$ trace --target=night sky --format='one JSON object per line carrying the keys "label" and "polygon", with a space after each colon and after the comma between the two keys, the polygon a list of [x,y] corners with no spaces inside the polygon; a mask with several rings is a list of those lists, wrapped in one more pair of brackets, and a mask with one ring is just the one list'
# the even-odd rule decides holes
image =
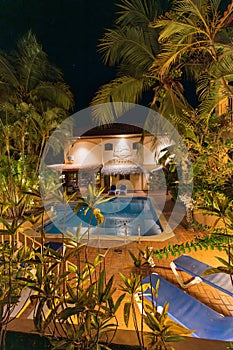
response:
{"label": "night sky", "polygon": [[76,104],[75,111],[88,107],[93,96],[98,87],[107,82],[114,77],[114,70],[104,65],[101,61],[101,56],[97,51],[97,47],[98,41],[102,36],[106,28],[112,27],[117,7],[114,0],[7,0],[1,0],[0,5],[0,49],[4,51],[14,50],[17,40],[29,30],[36,34],[38,41],[42,44],[44,51],[48,54],[49,60],[60,68],[64,74],[65,82],[70,86],[75,98]]}
{"label": "night sky", "polygon": [[[64,73],[65,82],[70,86],[75,98],[76,103],[75,112],[88,107],[90,102],[96,91],[102,84],[106,83],[114,77],[115,73],[114,69],[106,66],[102,63],[100,54],[97,51],[98,40],[102,37],[106,28],[111,28],[116,17],[116,12],[120,9],[115,5],[122,0],[0,0],[0,48],[4,51],[9,51],[15,48],[17,40],[30,29],[35,33],[44,50],[48,55],[50,61],[59,67]],[[227,5],[231,0],[222,0],[222,8],[226,9]]]}

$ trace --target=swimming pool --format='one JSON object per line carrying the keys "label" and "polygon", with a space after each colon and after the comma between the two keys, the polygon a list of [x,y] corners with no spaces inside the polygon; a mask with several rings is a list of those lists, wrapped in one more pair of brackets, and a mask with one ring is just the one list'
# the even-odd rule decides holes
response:
{"label": "swimming pool", "polygon": [[74,233],[76,232],[78,226],[81,224],[83,230],[87,229],[90,220],[91,227],[90,234],[99,236],[103,235],[112,236],[148,236],[157,235],[163,232],[162,227],[156,214],[151,199],[148,197],[113,197],[107,202],[99,204],[98,207],[104,215],[105,221],[100,225],[98,226],[93,214],[91,218],[89,210],[85,216],[85,207],[80,208],[80,209],[76,216],[73,211],[75,205],[69,205],[69,209],[73,209],[67,213],[66,208],[59,207],[55,208],[57,216],[53,221],[45,225],[45,232],[49,234],[54,234],[68,231]]}

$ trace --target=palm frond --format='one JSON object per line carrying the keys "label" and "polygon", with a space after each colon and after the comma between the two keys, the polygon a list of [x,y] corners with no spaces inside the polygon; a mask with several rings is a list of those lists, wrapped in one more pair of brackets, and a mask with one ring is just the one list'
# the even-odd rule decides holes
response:
{"label": "palm frond", "polygon": [[163,28],[160,32],[159,39],[158,39],[160,43],[164,43],[168,41],[169,41],[170,37],[176,44],[180,44],[191,41],[192,36],[197,33],[206,35],[205,31],[200,28],[192,23],[175,20],[175,19],[168,18],[166,19],[158,19],[152,23],[151,22],[150,27],[155,29],[159,28]]}
{"label": "palm frond", "polygon": [[231,201],[233,201],[233,176],[230,176],[221,187],[221,189],[227,198]]}
{"label": "palm frond", "polygon": [[225,100],[227,96],[225,92],[221,89],[221,85],[217,80],[215,84],[210,84],[209,75],[203,74],[202,77],[198,81],[197,90],[197,94],[198,92],[200,102],[199,107],[199,114],[201,119],[204,120],[208,121],[214,111],[219,105],[219,104]]}
{"label": "palm frond", "polygon": [[45,52],[43,52],[42,47],[37,41],[36,36],[30,31],[18,41],[17,46],[17,51],[15,51],[14,55],[16,59],[17,65],[18,75],[19,73],[21,81],[26,91],[28,91],[35,87],[38,81],[46,79],[46,70],[48,62],[47,56]]}
{"label": "palm frond", "polygon": [[211,1],[209,0],[188,0],[184,1],[180,0],[174,0],[172,4],[172,10],[174,9],[177,15],[181,18],[184,16],[183,20],[185,21],[186,19],[190,18],[194,18],[199,19],[199,25],[201,21],[203,26],[206,26],[206,21],[208,17],[212,18],[213,19],[210,14],[213,14],[215,10],[211,5]]}
{"label": "palm frond", "polygon": [[[17,77],[16,71],[14,67],[8,59],[2,55],[0,57],[0,81],[7,84],[14,86],[15,88],[18,87],[19,83]],[[4,88],[6,88],[5,86]]]}
{"label": "palm frond", "polygon": [[209,67],[208,71],[202,74],[202,75],[197,82],[197,91],[201,103],[199,107],[200,114],[202,118],[208,120],[215,109],[220,105],[225,103],[228,97],[232,96],[233,92],[233,87],[228,83],[233,81],[233,56],[228,50],[227,54],[226,51],[222,58],[219,62],[213,62]]}
{"label": "palm frond", "polygon": [[153,0],[122,0],[120,4],[116,5],[122,10],[118,11],[119,16],[116,21],[116,25],[131,26],[147,26],[150,21],[154,20],[154,18],[160,16],[161,14],[169,9],[169,1],[161,0],[157,1]]}
{"label": "palm frond", "polygon": [[134,64],[145,69],[150,66],[155,58],[155,51],[153,46],[155,41],[152,43],[151,37],[144,32],[142,28],[126,27],[107,31],[104,36],[101,40],[99,46],[99,50],[103,55],[103,59],[104,63],[113,66],[122,62],[130,64],[130,63],[134,62]]}
{"label": "palm frond", "polygon": [[[222,26],[218,26],[220,19],[220,15],[218,11],[211,6],[211,1],[207,0],[196,1],[190,0],[184,1],[178,0],[173,3],[172,10],[166,18],[158,19],[151,23],[151,27],[162,30],[160,31],[159,42],[163,45],[162,47],[163,51],[157,56],[157,60],[154,64],[154,70],[158,69],[159,65],[161,67],[160,72],[161,75],[170,69],[174,63],[181,62],[183,57],[192,57],[196,53],[195,57],[199,57],[200,61],[199,63],[203,63],[200,58],[205,58],[208,53],[209,59],[215,60],[217,44],[217,41],[214,49],[212,43],[220,32],[226,29]],[[221,50],[225,49],[221,45]]]}
{"label": "palm frond", "polygon": [[[111,123],[123,113],[132,108],[132,104],[137,103],[141,97],[143,92],[150,88],[150,81],[145,78],[137,79],[131,76],[123,76],[113,80],[109,83],[102,86],[99,90],[96,95],[91,102],[94,119],[101,123],[107,124]],[[110,106],[109,103],[113,103],[113,106]]]}
{"label": "palm frond", "polygon": [[92,114],[98,125],[108,125],[113,123],[114,121],[125,113],[131,110],[135,107],[135,104],[130,103],[126,102],[111,102],[113,103],[109,103],[97,104],[92,106]]}
{"label": "palm frond", "polygon": [[63,108],[67,110],[69,110],[73,108],[74,104],[73,96],[69,89],[69,88],[65,83],[59,82],[54,83],[50,82],[45,82],[41,81],[31,92],[31,96],[33,97],[37,97],[38,99],[50,101],[54,104],[55,103],[58,107]]}
{"label": "palm frond", "polygon": [[195,137],[194,130],[195,132],[195,127],[193,122],[189,115],[183,112],[184,113],[174,115],[170,115],[170,118],[169,118],[174,126],[184,135],[189,138],[191,138]]}
{"label": "palm frond", "polygon": [[[179,83],[173,84],[172,85],[172,81],[170,87],[167,83],[166,87],[165,94],[162,100],[158,109],[159,113],[168,119],[173,120],[176,118],[176,120],[183,115],[183,120],[185,120],[188,122],[187,114],[186,117],[183,112],[184,110],[192,112],[192,107],[190,106],[186,100],[183,95],[183,90]],[[153,107],[153,105],[150,106]]]}
{"label": "palm frond", "polygon": [[[223,52],[218,62],[213,62],[210,67],[210,73],[215,80],[222,78],[224,78],[228,81],[233,81],[233,55],[232,50],[228,47],[230,46],[226,45],[226,49],[224,51],[224,45],[219,45],[219,50],[221,47],[221,51],[223,51]],[[218,45],[216,45],[217,50],[218,49]]]}
{"label": "palm frond", "polygon": [[57,115],[58,117],[60,111],[59,110],[58,108],[52,108],[54,109],[47,110],[41,115],[37,113],[33,113],[31,116],[30,121],[31,127],[32,125],[34,130],[35,128],[36,133],[39,134],[45,133],[49,135],[52,130],[56,130],[54,129],[58,126]]}
{"label": "palm frond", "polygon": [[[163,44],[163,51],[157,55],[150,69],[151,75],[158,75],[162,76],[168,73],[168,72],[175,64],[179,65],[184,64],[181,59],[186,56],[188,57],[195,52],[197,45],[198,45],[196,41],[193,42],[183,43],[180,44],[173,40],[167,42]],[[204,41],[199,41],[199,45],[198,49],[200,54],[200,51],[205,51],[206,46],[202,44],[206,44],[206,41],[202,40]],[[180,39],[184,41],[184,38]],[[192,36],[192,33],[189,34]]]}

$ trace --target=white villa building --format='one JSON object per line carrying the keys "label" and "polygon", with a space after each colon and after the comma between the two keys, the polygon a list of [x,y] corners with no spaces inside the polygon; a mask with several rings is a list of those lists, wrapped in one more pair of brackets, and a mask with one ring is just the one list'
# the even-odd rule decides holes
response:
{"label": "white villa building", "polygon": [[123,124],[114,124],[114,127],[102,128],[95,128],[75,139],[65,154],[65,161],[62,167],[62,172],[64,180],[68,193],[71,193],[78,189],[85,187],[90,183],[100,187],[105,187],[107,192],[113,184],[118,188],[123,184],[127,186],[127,191],[148,191],[151,171],[159,166],[155,158],[155,153],[152,148],[153,136],[148,134],[144,135],[143,144],[141,143],[142,129],[134,126]]}

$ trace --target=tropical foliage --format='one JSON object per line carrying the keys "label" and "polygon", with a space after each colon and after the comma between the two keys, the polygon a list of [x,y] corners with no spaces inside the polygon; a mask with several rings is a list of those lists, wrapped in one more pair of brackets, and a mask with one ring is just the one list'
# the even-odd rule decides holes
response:
{"label": "tropical foliage", "polygon": [[[153,93],[150,106],[161,112],[164,117],[169,118],[182,129],[195,127],[197,123],[204,124],[204,127],[208,127],[208,123],[218,105],[228,97],[232,97],[231,83],[232,52],[231,48],[232,42],[231,16],[233,7],[231,3],[224,13],[220,8],[221,1],[205,0],[200,1],[190,0],[184,1],[178,0],[162,4],[157,1],[131,1],[123,0],[119,5],[121,10],[115,24],[115,28],[106,32],[105,36],[101,39],[99,47],[105,63],[119,67],[118,72],[119,77],[101,88],[93,100],[93,104],[118,101],[123,102],[143,102],[142,93],[146,88]],[[190,104],[189,89],[186,84],[192,85],[196,91],[197,112]],[[142,79],[143,84],[135,86],[129,72]],[[131,31],[136,31],[137,35],[133,38]],[[107,116],[102,117],[106,121]],[[112,121],[112,114],[109,121]],[[101,118],[97,112],[97,117]]]}
{"label": "tropical foliage", "polygon": [[[128,102],[145,104],[159,112],[173,123],[183,137],[191,156],[194,167],[194,192],[198,192],[199,197],[202,188],[214,190],[216,184],[228,182],[232,171],[231,159],[232,137],[232,67],[232,22],[233,4],[225,5],[219,0],[189,0],[185,1],[176,0],[162,4],[158,1],[132,1],[122,0],[119,4],[119,10],[114,29],[108,30],[100,41],[99,48],[103,56],[104,63],[117,67],[116,79],[101,87],[92,101],[95,118],[101,122],[106,123],[111,122],[132,106]],[[102,105],[106,102],[114,102],[111,110]],[[114,105],[115,101],[126,102],[119,105]],[[144,91],[148,92],[145,99]]]}
{"label": "tropical foliage", "polygon": [[[113,277],[105,285],[105,273],[101,267],[102,261],[101,257],[97,257],[93,263],[86,263],[83,267],[79,268],[69,262],[74,257],[82,247],[80,244],[77,248],[62,255],[50,249],[41,254],[37,254],[38,261],[36,273],[34,278],[28,279],[28,284],[36,293],[32,298],[37,301],[35,310],[34,319],[35,326],[38,331],[49,336],[54,349],[83,349],[106,348],[102,339],[104,335],[107,337],[108,329],[117,328],[117,322],[115,313],[123,297],[120,297],[116,303],[113,302],[112,296],[115,290],[113,287]],[[57,273],[61,276],[57,279]],[[63,265],[67,268],[64,271]]]}
{"label": "tropical foliage", "polygon": [[112,198],[106,195],[102,195],[105,189],[106,188],[101,188],[99,189],[91,184],[88,184],[87,189],[87,195],[85,196],[80,196],[76,199],[76,203],[74,211],[76,213],[82,208],[84,208],[84,216],[87,216],[88,226],[87,235],[88,233],[88,241],[90,237],[90,230],[93,217],[94,217],[98,225],[102,224],[104,221],[104,217],[100,210],[97,206],[102,203],[108,202]]}
{"label": "tropical foliage", "polygon": [[[61,71],[51,64],[41,46],[32,32],[29,32],[18,41],[16,50],[10,53],[1,53],[0,58],[0,127],[1,133],[0,144],[1,166],[0,176],[2,185],[0,193],[0,202],[6,204],[13,203],[17,204],[21,195],[29,190],[36,190],[38,185],[38,174],[40,161],[45,145],[46,141],[62,120],[66,117],[73,106],[73,97],[68,87],[64,82]],[[25,207],[21,205],[21,211],[16,215],[23,215]]]}
{"label": "tropical foliage", "polygon": [[192,159],[193,164],[194,184],[195,194],[196,198],[202,196],[204,191],[212,191],[221,192],[225,188],[226,193],[230,194],[232,187],[230,179],[231,179],[232,169],[232,156],[231,152],[233,139],[231,138],[223,139],[221,135],[221,130],[218,132],[207,132],[204,140],[201,140],[201,136],[195,138],[196,142],[191,142],[190,140],[187,142]]}
{"label": "tropical foliage", "polygon": [[232,78],[228,70],[230,68],[232,59],[231,44],[231,35],[232,31],[229,27],[233,5],[229,5],[227,10],[223,14],[220,10],[220,1],[204,0],[200,1],[190,0],[184,2],[179,0],[173,1],[171,11],[164,18],[157,19],[150,25],[154,28],[160,28],[159,42],[162,44],[162,50],[151,67],[152,75],[157,74],[162,77],[166,75],[172,69],[177,69],[186,70],[190,78],[194,79],[197,85],[197,91],[200,102],[200,113],[209,117],[221,100],[231,96],[231,88],[228,83]]}
{"label": "tropical foliage", "polygon": [[[31,213],[36,201],[41,199],[37,192],[39,163],[46,141],[73,106],[73,97],[59,70],[50,64],[35,35],[30,32],[19,40],[16,50],[10,54],[2,53],[0,57],[0,114],[1,118],[0,159],[0,178],[2,186],[0,192],[1,222],[3,226],[1,234],[12,238],[0,244],[0,312],[1,342],[4,346],[4,329],[10,321],[10,315],[18,301],[22,290],[27,286],[33,291],[35,328],[43,335],[47,333],[54,349],[110,349],[110,344],[118,326],[117,311],[124,299],[124,321],[128,327],[131,316],[141,349],[145,349],[143,333],[145,323],[149,329],[150,348],[168,349],[167,342],[180,340],[180,335],[190,335],[189,331],[169,320],[168,315],[169,304],[165,304],[161,311],[154,306],[141,302],[145,314],[138,319],[135,295],[143,292],[140,274],[120,275],[122,294],[116,299],[114,294],[116,290],[113,277],[107,278],[105,266],[105,256],[100,254],[91,262],[82,258],[79,229],[76,237],[70,236],[67,247],[60,253],[50,248],[38,250],[16,246],[15,236],[24,222],[25,213]],[[232,232],[233,228],[232,205],[232,111],[227,108],[220,111],[218,104],[232,99],[232,30],[230,26],[233,12],[233,3],[221,12],[219,0],[176,0],[172,1],[122,0],[115,28],[107,31],[99,46],[105,63],[118,67],[117,77],[98,91],[93,101],[96,118],[103,122],[111,122],[122,113],[122,108],[106,114],[97,105],[104,102],[144,102],[149,99],[149,106],[173,122],[184,137],[194,163],[195,194],[202,212],[216,217],[213,227],[209,229],[211,234],[193,241],[156,250],[147,247],[145,251],[139,250],[139,254],[129,253],[136,267],[154,266],[153,256],[161,258],[194,250],[216,247],[227,252],[229,260],[218,258],[223,265],[208,273],[223,271],[232,275]],[[86,215],[90,214],[88,221],[88,240],[93,216],[99,225],[105,220],[97,205],[110,199],[102,196],[103,191],[89,185],[87,195],[77,198],[76,212],[83,206]],[[195,88],[196,106],[187,97],[187,78]],[[223,230],[216,229],[216,224],[222,220],[225,226]],[[155,301],[159,292],[159,284],[152,291]],[[9,223],[5,217],[13,219]]]}
{"label": "tropical foliage", "polygon": [[[148,69],[153,63],[159,51],[158,36],[158,32],[148,27],[148,24],[157,16],[166,11],[169,5],[169,1],[150,1],[146,0],[142,1],[136,0],[132,1],[124,0],[118,5],[120,9],[115,24],[115,28],[107,30],[99,45],[99,50],[103,57],[104,63],[118,67],[116,78],[100,88],[92,102],[95,112],[96,118],[105,123],[113,122],[115,117],[111,111],[98,108],[97,104],[101,104],[109,102],[127,102],[136,103],[140,102],[144,93],[154,89],[155,79],[148,76]],[[122,112],[120,108],[115,115],[118,116]],[[123,107],[130,108],[126,103]]]}
{"label": "tropical foliage", "polygon": [[158,280],[157,284],[154,289],[149,283],[145,288],[149,288],[151,292],[152,298],[154,301],[152,305],[144,300],[144,307],[145,313],[143,317],[145,324],[149,327],[150,331],[147,335],[149,339],[148,349],[168,350],[172,350],[176,349],[172,346],[168,346],[170,342],[177,342],[183,340],[183,336],[189,336],[194,330],[189,330],[177,323],[170,319],[168,315],[169,305],[168,303],[165,303],[163,307],[161,308],[157,305],[159,289],[160,281]]}
{"label": "tropical foliage", "polygon": [[[177,342],[183,340],[182,336],[188,336],[194,331],[188,330],[184,327],[171,320],[168,315],[169,304],[165,303],[162,307],[158,305],[159,282],[154,286],[150,283],[141,285],[142,275],[140,274],[135,274],[131,273],[129,277],[127,277],[120,273],[120,276],[122,280],[121,290],[125,292],[124,311],[124,320],[127,327],[128,327],[130,318],[132,314],[133,323],[136,333],[139,345],[141,350],[151,349],[166,350],[175,348],[169,346],[169,342]],[[148,291],[149,289],[154,303],[150,303],[144,298],[143,293]],[[142,314],[142,317],[138,317],[138,306]],[[145,331],[145,324],[149,329],[149,331]]]}
{"label": "tropical foliage", "polygon": [[[21,298],[22,293],[26,290],[26,294],[30,295],[30,289],[27,288],[27,284],[24,279],[33,276],[34,269],[33,271],[34,250],[31,242],[28,246],[22,244],[18,241],[19,233],[26,221],[26,219],[16,218],[10,222],[2,217],[0,217],[1,227],[0,232],[1,236],[0,251],[0,326],[0,348],[5,350],[6,346],[6,336],[8,324],[14,320],[15,316],[20,310],[14,315],[14,312]],[[26,304],[27,300],[25,297],[25,301],[22,307]]]}

